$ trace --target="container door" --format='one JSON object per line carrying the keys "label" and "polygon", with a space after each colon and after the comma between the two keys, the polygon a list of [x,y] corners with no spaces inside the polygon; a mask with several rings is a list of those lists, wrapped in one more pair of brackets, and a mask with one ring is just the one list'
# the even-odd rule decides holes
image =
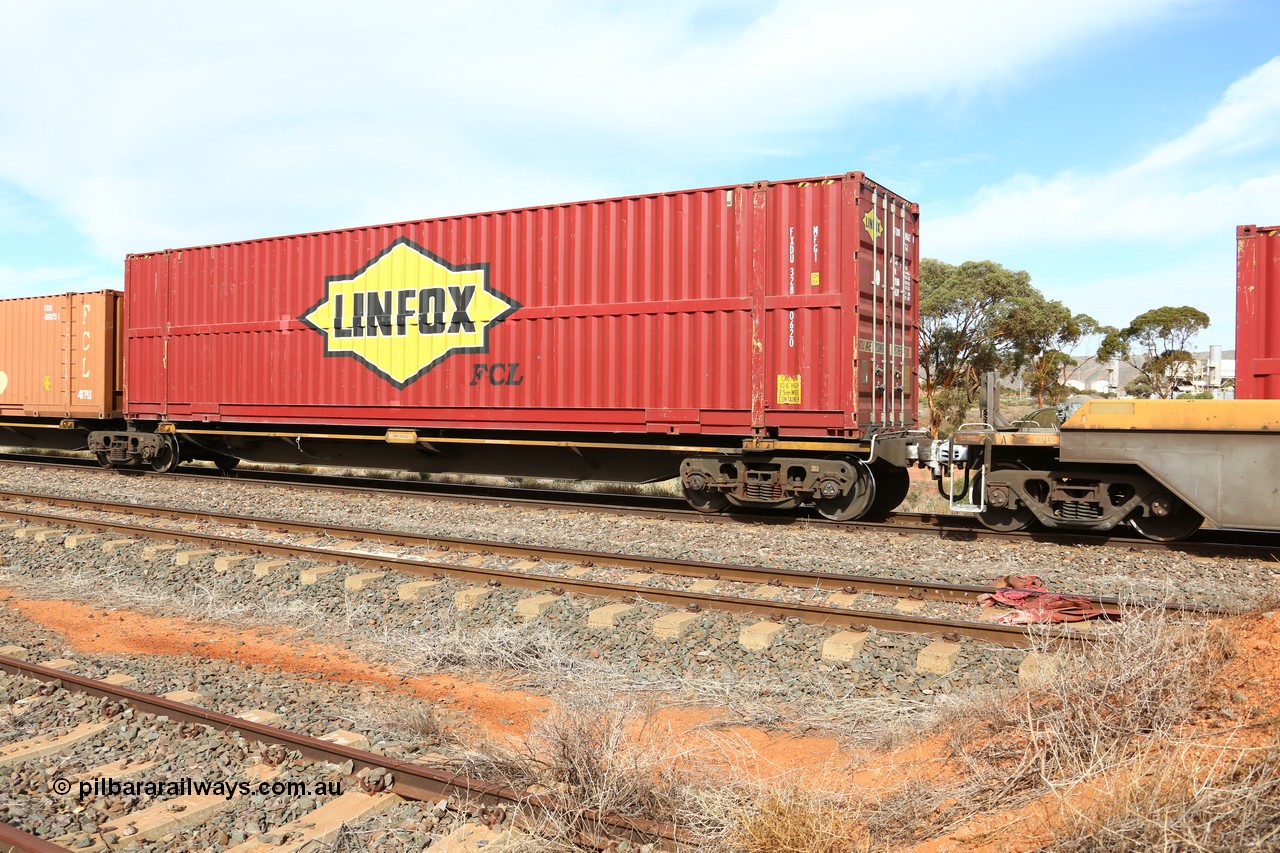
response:
{"label": "container door", "polygon": [[874,185],[863,185],[858,206],[857,288],[860,295],[857,354],[860,412],[865,412],[864,425],[874,430],[915,425],[916,340],[918,251],[915,240],[917,216],[912,205]]}
{"label": "container door", "polygon": [[68,300],[64,295],[0,301],[0,327],[6,331],[0,338],[0,416],[59,416],[66,405],[63,383],[65,353],[63,324]]}
{"label": "container door", "polygon": [[1240,226],[1237,230],[1238,246],[1236,399],[1280,399],[1280,228],[1270,227]]}
{"label": "container door", "polygon": [[147,255],[132,255],[126,259],[126,290],[124,299],[123,326],[125,331],[123,364],[126,416],[151,419],[161,415],[167,406],[168,269],[170,252]]}
{"label": "container door", "polygon": [[68,410],[79,417],[103,417],[112,412],[116,405],[115,398],[114,334],[117,293],[110,291],[96,293],[74,294],[70,299],[67,322],[69,332],[66,363]]}
{"label": "container door", "polygon": [[781,435],[837,436],[845,429],[851,367],[842,356],[841,335],[846,303],[842,285],[842,183],[838,178],[772,185],[768,194],[767,229],[761,250],[767,271],[764,300],[766,318],[762,343],[766,367],[763,377],[767,427]]}

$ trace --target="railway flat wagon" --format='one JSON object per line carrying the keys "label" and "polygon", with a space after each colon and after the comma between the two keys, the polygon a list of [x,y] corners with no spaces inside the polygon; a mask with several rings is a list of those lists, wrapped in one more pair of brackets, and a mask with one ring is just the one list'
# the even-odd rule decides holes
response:
{"label": "railway flat wagon", "polygon": [[1237,346],[1235,395],[1237,399],[1280,399],[1280,225],[1264,227],[1245,225],[1237,228]]}
{"label": "railway flat wagon", "polygon": [[84,447],[88,430],[122,414],[120,328],[121,292],[105,291],[0,300],[0,443],[74,449]]}
{"label": "railway flat wagon", "polygon": [[1276,532],[1280,526],[1280,400],[1088,400],[1059,426],[1052,409],[1043,411],[1049,418],[1023,421],[1011,429],[998,431],[983,425],[967,425],[952,435],[946,459],[958,460],[951,472],[962,470],[969,504],[954,508],[975,512],[985,526],[1007,532],[1035,526],[1107,533],[1125,522],[1150,540],[1171,541],[1190,537],[1207,520],[1220,527]]}
{"label": "railway flat wagon", "polygon": [[127,433],[103,433],[93,446],[114,462],[169,467],[181,457],[383,465],[423,470],[643,481],[682,475],[690,501],[709,511],[731,502],[790,506],[813,501],[832,514],[869,510],[879,471],[881,506],[906,485],[904,434],[917,423],[918,207],[856,172],[839,176],[719,187],[465,215],[131,255],[126,260]]}

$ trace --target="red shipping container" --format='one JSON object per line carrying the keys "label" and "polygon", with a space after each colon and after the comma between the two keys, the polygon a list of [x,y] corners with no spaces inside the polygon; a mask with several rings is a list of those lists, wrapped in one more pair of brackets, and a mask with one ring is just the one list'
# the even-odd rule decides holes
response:
{"label": "red shipping container", "polygon": [[867,437],[872,429],[915,425],[917,376],[918,208],[855,172],[843,176],[694,190],[466,215],[133,255],[126,259],[126,413],[133,420],[614,433]]}
{"label": "red shipping container", "polygon": [[1236,378],[1235,395],[1237,399],[1280,399],[1280,226],[1263,227],[1248,225],[1237,228],[1237,299]]}

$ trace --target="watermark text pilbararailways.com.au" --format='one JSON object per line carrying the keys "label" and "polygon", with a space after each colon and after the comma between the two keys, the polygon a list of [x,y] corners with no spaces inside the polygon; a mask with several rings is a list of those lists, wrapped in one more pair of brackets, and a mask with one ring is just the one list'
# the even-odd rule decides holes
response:
{"label": "watermark text pilbararailways.com.au", "polygon": [[84,779],[75,782],[62,778],[55,779],[51,786],[54,793],[61,795],[75,794],[77,798],[108,796],[148,796],[152,797],[203,796],[221,796],[228,800],[238,796],[260,795],[292,797],[342,795],[343,783],[341,779],[312,781],[294,780],[251,781],[231,779],[195,779],[188,777],[173,779],[118,779],[109,778]]}

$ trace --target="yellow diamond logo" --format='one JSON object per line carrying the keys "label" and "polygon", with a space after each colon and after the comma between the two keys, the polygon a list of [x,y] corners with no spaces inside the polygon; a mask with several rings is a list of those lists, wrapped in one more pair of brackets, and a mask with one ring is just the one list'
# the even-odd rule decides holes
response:
{"label": "yellow diamond logo", "polygon": [[870,210],[863,218],[864,226],[869,235],[875,240],[879,238],[884,232],[884,227],[874,210]]}
{"label": "yellow diamond logo", "polygon": [[327,277],[325,297],[298,318],[325,338],[325,357],[349,356],[356,359],[401,390],[455,353],[487,353],[489,331],[521,307],[519,303],[490,286],[488,263],[455,266],[404,237],[398,239],[354,274]]}

